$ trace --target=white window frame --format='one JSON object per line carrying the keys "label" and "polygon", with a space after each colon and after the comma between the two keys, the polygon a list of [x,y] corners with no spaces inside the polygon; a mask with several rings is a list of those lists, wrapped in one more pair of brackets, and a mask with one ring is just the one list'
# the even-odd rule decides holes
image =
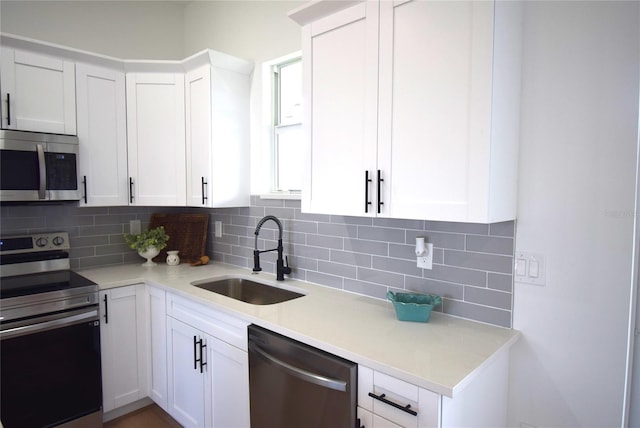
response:
{"label": "white window frame", "polygon": [[297,126],[302,127],[301,123],[285,124],[279,125],[277,116],[279,109],[277,104],[278,100],[275,92],[277,89],[275,81],[274,69],[296,61],[301,59],[301,51],[298,51],[263,63],[262,69],[263,93],[263,122],[268,129],[264,134],[266,141],[263,146],[269,153],[269,160],[270,164],[269,171],[270,188],[268,193],[263,193],[259,196],[263,199],[301,199],[301,194],[300,190],[288,191],[281,191],[277,190],[277,175],[278,171],[277,158],[277,136],[278,130],[293,126]]}

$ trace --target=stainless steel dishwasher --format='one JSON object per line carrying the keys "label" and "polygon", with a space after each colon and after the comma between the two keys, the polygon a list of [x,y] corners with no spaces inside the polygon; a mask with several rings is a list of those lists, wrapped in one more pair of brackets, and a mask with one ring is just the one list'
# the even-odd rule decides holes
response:
{"label": "stainless steel dishwasher", "polygon": [[251,324],[248,328],[249,340],[250,415],[252,428],[353,428],[356,423],[357,391],[357,364],[265,329]]}

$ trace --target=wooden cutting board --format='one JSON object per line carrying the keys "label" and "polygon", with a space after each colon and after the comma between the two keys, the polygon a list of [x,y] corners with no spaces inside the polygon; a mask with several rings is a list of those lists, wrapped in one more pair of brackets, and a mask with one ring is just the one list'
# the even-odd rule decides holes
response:
{"label": "wooden cutting board", "polygon": [[164,225],[165,231],[169,236],[168,244],[153,260],[158,263],[164,263],[166,259],[167,251],[172,250],[178,250],[181,263],[187,263],[197,259],[206,254],[206,242],[209,220],[209,214],[173,214],[153,213],[150,218],[149,229]]}

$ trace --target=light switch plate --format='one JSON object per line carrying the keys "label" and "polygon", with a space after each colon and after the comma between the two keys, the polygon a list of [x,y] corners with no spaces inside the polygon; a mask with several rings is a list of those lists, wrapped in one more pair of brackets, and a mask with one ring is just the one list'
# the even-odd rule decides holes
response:
{"label": "light switch plate", "polygon": [[515,282],[537,285],[546,285],[546,265],[544,255],[540,253],[524,252],[516,252],[515,257],[515,261],[514,272]]}

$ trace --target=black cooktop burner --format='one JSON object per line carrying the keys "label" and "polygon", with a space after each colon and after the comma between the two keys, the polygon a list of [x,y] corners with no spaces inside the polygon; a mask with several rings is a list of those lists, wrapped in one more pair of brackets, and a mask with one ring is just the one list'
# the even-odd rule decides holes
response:
{"label": "black cooktop burner", "polygon": [[90,286],[95,285],[95,283],[74,272],[66,269],[61,271],[56,271],[39,273],[2,278],[0,281],[0,299],[10,298],[48,292],[57,291]]}

